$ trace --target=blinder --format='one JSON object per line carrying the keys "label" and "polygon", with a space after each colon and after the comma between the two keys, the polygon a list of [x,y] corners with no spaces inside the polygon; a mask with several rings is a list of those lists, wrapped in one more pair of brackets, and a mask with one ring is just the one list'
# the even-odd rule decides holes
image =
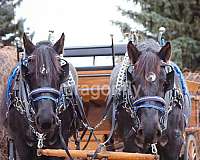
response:
{"label": "blinder", "polygon": [[135,66],[131,65],[127,68],[127,79],[128,81],[132,81],[134,76],[134,67]]}
{"label": "blinder", "polygon": [[67,81],[69,76],[69,64],[65,59],[61,58],[59,58],[60,64],[62,68],[62,74],[60,75],[61,83],[63,83]]}
{"label": "blinder", "polygon": [[163,66],[167,74],[166,75],[166,82],[164,86],[164,92],[166,93],[168,91],[173,89],[174,87],[174,81],[175,73],[173,67],[171,65],[164,63],[162,63],[161,66],[162,68]]}
{"label": "blinder", "polygon": [[25,58],[21,61],[21,67],[22,75],[25,80],[28,80],[29,76],[28,69],[28,60],[29,62],[31,58],[30,57],[32,56]]}

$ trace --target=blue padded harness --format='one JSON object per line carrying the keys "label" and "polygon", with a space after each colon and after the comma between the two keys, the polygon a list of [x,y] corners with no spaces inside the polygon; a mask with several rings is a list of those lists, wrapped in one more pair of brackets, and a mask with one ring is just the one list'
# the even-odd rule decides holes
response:
{"label": "blue padded harness", "polygon": [[[132,109],[136,112],[139,110],[137,109],[144,108],[152,108],[157,110],[164,114],[166,113],[166,103],[164,99],[158,96],[144,96],[146,97],[142,97],[136,100],[132,103],[133,108]],[[158,103],[162,105],[161,106],[149,104],[141,104],[148,101],[160,102]]]}
{"label": "blue padded harness", "polygon": [[171,64],[173,67],[175,71],[177,76],[178,76],[179,79],[181,84],[181,88],[183,93],[183,95],[188,95],[189,93],[189,91],[188,91],[185,79],[180,69],[175,63],[171,62]]}
{"label": "blue padded harness", "polygon": [[33,102],[39,101],[44,99],[48,100],[52,100],[53,102],[58,103],[58,99],[54,98],[50,96],[40,96],[35,98],[34,97]]}
{"label": "blue padded harness", "polygon": [[[60,94],[61,93],[57,90],[53,88],[49,87],[40,87],[42,88],[38,88],[31,91],[29,95],[29,100],[34,102],[39,101],[44,99],[49,100],[51,100],[57,104],[59,100]],[[44,93],[48,93],[53,94],[56,96],[45,95],[41,95],[37,96],[37,94],[41,94]]]}
{"label": "blue padded harness", "polygon": [[7,82],[6,95],[6,102],[8,105],[9,107],[9,105],[11,102],[10,103],[11,98],[10,93],[11,93],[13,81],[14,81],[17,74],[20,70],[21,64],[26,63],[28,62],[26,61],[28,60],[24,59],[22,61],[18,63],[12,71],[8,78]]}
{"label": "blue padded harness", "polygon": [[137,112],[138,109],[143,108],[150,108],[155,109],[159,111],[164,114],[166,110],[164,107],[160,107],[155,105],[149,104],[142,104],[144,105],[135,106],[135,111]]}
{"label": "blue padded harness", "polygon": [[20,66],[18,63],[17,66],[13,69],[11,74],[9,76],[7,81],[6,96],[6,100],[8,107],[9,105],[11,102],[10,103],[11,98],[10,94],[12,89],[12,85],[15,78],[19,70]]}
{"label": "blue padded harness", "polygon": [[164,44],[166,43],[164,38],[161,38],[160,45],[162,46],[166,45]]}

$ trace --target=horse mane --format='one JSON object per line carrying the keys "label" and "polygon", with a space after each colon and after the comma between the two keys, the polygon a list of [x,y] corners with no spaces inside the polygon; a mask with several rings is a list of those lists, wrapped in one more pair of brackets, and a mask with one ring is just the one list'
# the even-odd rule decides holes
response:
{"label": "horse mane", "polygon": [[137,75],[140,79],[145,81],[145,84],[147,84],[147,81],[145,77],[151,72],[155,73],[158,77],[160,73],[160,59],[157,55],[157,54],[160,50],[160,47],[158,43],[152,39],[149,39],[137,45],[137,48],[141,54],[138,60],[135,65],[135,75]]}
{"label": "horse mane", "polygon": [[45,75],[47,79],[47,81],[56,85],[57,87],[58,85],[59,75],[61,74],[62,70],[61,66],[57,58],[57,54],[55,50],[53,48],[51,43],[46,41],[42,41],[38,43],[37,42],[36,48],[33,53],[32,56],[34,57],[35,61],[35,68],[33,68],[34,73],[35,71],[36,77],[36,81],[40,80],[41,76],[40,70],[42,65],[44,65],[47,69],[49,72]]}

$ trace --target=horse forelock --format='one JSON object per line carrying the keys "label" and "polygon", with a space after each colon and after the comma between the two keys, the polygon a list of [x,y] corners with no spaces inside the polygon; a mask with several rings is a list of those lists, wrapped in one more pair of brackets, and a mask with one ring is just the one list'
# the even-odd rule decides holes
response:
{"label": "horse forelock", "polygon": [[150,72],[155,73],[156,77],[158,77],[160,73],[160,59],[157,55],[160,49],[160,47],[158,43],[152,39],[149,39],[141,43],[137,46],[137,48],[140,52],[141,54],[138,60],[135,65],[135,71],[136,75],[141,79],[139,80],[144,80],[144,81],[146,85],[147,81],[145,77],[148,76],[148,75]]}
{"label": "horse forelock", "polygon": [[36,80],[37,82],[40,81],[41,77],[41,67],[44,65],[47,71],[46,75],[47,81],[52,83],[56,85],[57,86],[59,82],[59,75],[61,74],[62,70],[61,66],[57,58],[57,54],[55,50],[53,48],[50,43],[48,44],[49,43],[43,44],[45,43],[40,43],[36,48],[32,54],[35,60],[35,67],[32,69],[34,69],[33,73],[34,72],[36,76]]}

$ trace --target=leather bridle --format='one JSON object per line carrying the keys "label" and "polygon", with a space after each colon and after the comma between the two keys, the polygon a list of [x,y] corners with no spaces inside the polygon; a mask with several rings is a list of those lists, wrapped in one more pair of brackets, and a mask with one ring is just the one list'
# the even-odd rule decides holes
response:
{"label": "leather bridle", "polygon": [[[131,73],[129,72],[134,72],[134,66],[132,66],[132,65],[128,67],[126,72],[125,83],[126,83],[122,93],[126,95],[123,95],[124,99],[123,100],[123,106],[125,105],[127,107],[122,107],[127,111],[136,122],[134,124],[136,125],[133,125],[131,130],[126,137],[126,138],[131,136],[135,132],[136,132],[138,128],[140,123],[141,123],[139,118],[138,115],[138,111],[143,108],[149,108],[157,110],[160,114],[160,118],[159,122],[161,126],[161,131],[163,131],[167,128],[167,124],[168,118],[169,109],[164,98],[163,97],[155,96],[146,96],[135,99],[131,90],[130,81],[131,81],[130,76]],[[168,85],[166,89],[165,88],[165,92],[174,88],[174,71],[172,66],[167,64],[163,62],[162,64],[161,62],[161,67],[169,67],[168,70],[170,67],[170,72],[167,72],[167,77]],[[130,68],[133,68],[133,70],[130,71]],[[166,68],[164,69],[167,70]]]}

